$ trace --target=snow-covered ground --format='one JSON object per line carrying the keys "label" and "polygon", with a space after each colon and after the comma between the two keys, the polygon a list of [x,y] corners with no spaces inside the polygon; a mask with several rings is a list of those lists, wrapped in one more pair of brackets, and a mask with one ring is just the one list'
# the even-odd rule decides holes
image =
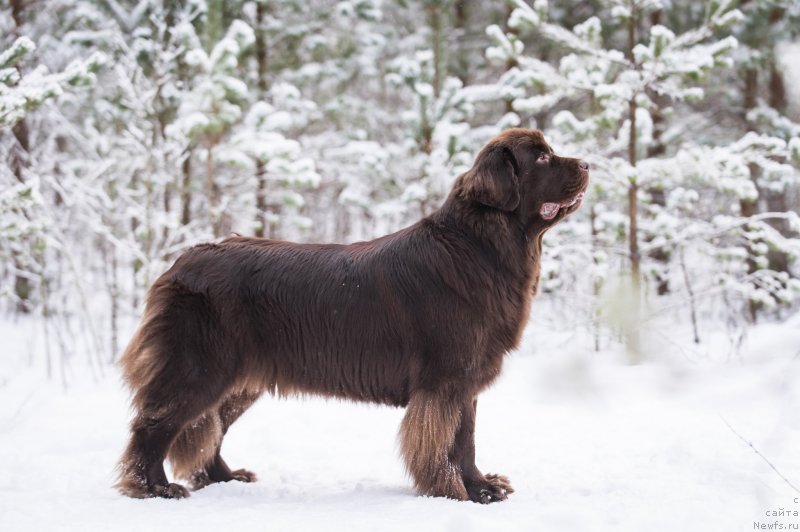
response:
{"label": "snow-covered ground", "polygon": [[625,365],[621,349],[613,345],[595,354],[581,335],[556,334],[533,322],[519,351],[508,358],[502,378],[478,400],[477,463],[484,471],[508,474],[516,490],[506,502],[487,506],[414,496],[397,453],[396,434],[402,410],[315,399],[262,399],[231,429],[222,451],[231,466],[252,468],[259,476],[258,483],[213,485],[184,500],[130,500],[112,490],[113,470],[127,438],[128,398],[113,368],[97,377],[76,357],[65,388],[58,378],[47,381],[39,355],[29,364],[33,323],[0,322],[5,345],[0,362],[0,455],[5,460],[0,477],[0,529],[10,531],[36,530],[245,530],[562,531],[734,531],[781,524],[784,530],[800,529],[800,496],[766,463],[765,458],[795,486],[800,486],[800,314],[780,325],[768,324],[752,330],[740,352],[731,354],[722,336],[698,347],[666,342],[653,346],[653,356],[637,366]]}

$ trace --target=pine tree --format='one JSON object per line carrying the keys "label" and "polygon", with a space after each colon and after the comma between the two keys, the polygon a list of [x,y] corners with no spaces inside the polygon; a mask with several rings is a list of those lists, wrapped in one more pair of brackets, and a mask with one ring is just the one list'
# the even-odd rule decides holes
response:
{"label": "pine tree", "polygon": [[[677,249],[678,235],[687,218],[702,218],[702,213],[693,208],[685,192],[696,173],[675,171],[693,141],[681,135],[681,115],[704,97],[703,82],[715,69],[731,67],[737,40],[732,36],[716,37],[744,18],[730,3],[710,4],[701,25],[677,35],[649,17],[661,4],[648,1],[611,1],[602,25],[599,17],[592,17],[570,29],[548,22],[548,4],[540,0],[531,7],[519,1],[508,22],[516,33],[508,33],[493,25],[487,31],[496,43],[486,54],[496,61],[515,65],[500,78],[498,90],[525,124],[547,109],[551,111],[545,126],[556,144],[570,152],[586,154],[593,167],[592,204],[589,214],[593,242],[617,247],[625,235],[630,274],[634,288],[629,305],[636,315],[640,279],[658,284],[662,274],[646,254],[661,248]],[[519,35],[528,31],[556,45],[563,52],[555,65],[525,54]],[[727,158],[717,160],[720,170],[709,173],[703,164],[704,175],[726,175],[741,144],[722,149]],[[632,360],[640,358],[638,319],[628,329]],[[765,145],[744,140],[751,160],[763,161],[770,148]],[[609,274],[602,264],[610,255],[601,247],[594,252],[598,273],[595,285]],[[661,190],[666,201],[653,201],[652,194]],[[654,135],[655,111],[659,112],[658,134]]]}

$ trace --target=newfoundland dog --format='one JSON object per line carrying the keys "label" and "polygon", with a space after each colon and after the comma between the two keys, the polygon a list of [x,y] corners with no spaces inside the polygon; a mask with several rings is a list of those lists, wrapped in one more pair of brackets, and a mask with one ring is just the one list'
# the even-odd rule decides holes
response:
{"label": "newfoundland dog", "polygon": [[410,227],[374,240],[349,244],[306,244],[238,236],[188,249],[150,288],[143,320],[120,361],[125,379],[134,394],[131,438],[120,463],[117,489],[130,497],[188,497],[187,488],[168,481],[162,462],[169,458],[177,478],[185,479],[194,490],[215,482],[256,480],[253,473],[244,469],[231,470],[219,453],[228,427],[265,392],[282,396],[311,394],[407,408],[399,430],[400,450],[418,494],[487,503],[504,500],[513,491],[506,476],[481,473],[475,463],[474,437],[477,395],[494,381],[501,370],[504,355],[518,345],[539,280],[543,233],[579,208],[588,184],[588,163],[555,155],[538,130],[510,129],[495,137],[480,151],[471,169],[459,177],[441,208]]}

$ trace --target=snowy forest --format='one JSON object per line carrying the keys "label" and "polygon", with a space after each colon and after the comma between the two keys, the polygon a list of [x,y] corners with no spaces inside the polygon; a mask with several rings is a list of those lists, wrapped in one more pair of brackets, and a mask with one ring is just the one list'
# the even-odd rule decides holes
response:
{"label": "snowy forest", "polygon": [[585,207],[548,237],[541,295],[566,315],[567,325],[592,328],[596,346],[621,338],[637,359],[639,322],[670,314],[689,327],[680,331],[702,342],[704,331],[724,327],[735,337],[759,320],[783,320],[796,309],[800,291],[800,139],[797,49],[789,46],[800,29],[800,4],[787,0],[720,2],[617,0],[558,2],[385,1],[139,1],[14,0],[1,12],[0,109],[2,164],[0,206],[1,277],[3,312],[40,316],[55,353],[70,356],[69,336],[83,335],[98,364],[112,363],[125,342],[121,322],[138,314],[146,288],[186,247],[234,233],[311,242],[346,242],[375,237],[405,226],[437,209],[456,176],[468,168],[481,145],[504,127],[539,127],[558,153],[585,158],[592,166],[592,181]]}
{"label": "snowy forest", "polygon": [[[715,529],[749,528],[777,505],[792,507],[792,496],[774,494],[800,483],[800,396],[785,379],[780,396],[765,393],[778,379],[800,378],[800,4],[799,0],[496,0],[1,0],[0,23],[0,329],[10,344],[1,355],[0,390],[8,399],[0,428],[43,399],[23,400],[40,376],[63,387],[94,389],[83,379],[111,374],[141,315],[147,288],[187,247],[237,234],[303,242],[351,242],[374,238],[410,225],[440,207],[457,176],[469,169],[483,144],[510,127],[540,128],[557,154],[588,160],[592,175],[582,208],[546,235],[540,287],[521,352],[578,352],[562,364],[521,360],[510,390],[528,390],[534,369],[550,371],[563,386],[543,389],[544,404],[563,393],[575,402],[591,388],[608,399],[614,417],[628,407],[621,390],[663,381],[648,374],[629,379],[624,369],[660,362],[658,374],[684,374],[693,363],[722,362],[704,373],[678,406],[662,406],[671,420],[713,396],[712,405],[740,405],[746,413],[726,427],[715,415],[693,417],[690,441],[713,438],[724,451],[675,451],[671,424],[651,429],[655,439],[673,443],[670,466],[651,461],[657,453],[628,426],[615,428],[637,449],[624,475],[639,478],[641,463],[682,484],[698,470],[709,473],[677,500],[634,486],[628,495],[653,503],[639,513],[600,496],[594,513],[552,526],[554,515],[531,518],[518,506],[509,522],[521,526],[535,522],[547,529],[651,529],[654,504],[673,509],[662,530],[698,530],[714,471],[686,465],[687,478],[669,477],[675,463],[714,463],[719,456],[772,481],[751,506],[754,479],[719,473],[731,487],[725,503],[751,510]],[[403,484],[402,474],[385,469],[377,481],[365,473],[356,491]],[[561,494],[567,502],[545,508],[561,516],[576,504],[563,480],[535,498]],[[106,475],[122,447],[125,405],[107,450]],[[743,427],[766,437],[757,456],[736,437]],[[553,480],[566,460],[531,473],[528,497],[539,481]],[[122,386],[115,380],[75,405],[100,403]],[[279,497],[313,491],[314,481],[300,487],[259,487]],[[378,490],[370,500],[382,508],[400,496]],[[506,470],[525,451],[509,442]],[[629,513],[606,522],[601,505]],[[720,383],[745,382],[749,396]],[[594,452],[613,447],[604,431]],[[15,374],[32,366],[35,376],[15,381]],[[631,418],[647,426],[651,416],[637,411]],[[0,493],[22,483],[12,474]],[[13,441],[24,448],[28,439],[18,433]],[[418,514],[434,520],[435,508]],[[624,464],[621,455],[606,466]]]}

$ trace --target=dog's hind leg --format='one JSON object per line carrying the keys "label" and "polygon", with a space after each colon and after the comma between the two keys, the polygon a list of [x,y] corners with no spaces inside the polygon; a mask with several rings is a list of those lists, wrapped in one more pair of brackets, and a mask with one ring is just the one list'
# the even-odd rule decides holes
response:
{"label": "dog's hind leg", "polygon": [[220,406],[207,412],[183,431],[174,442],[169,452],[169,458],[173,466],[176,477],[189,480],[191,487],[196,490],[214,483],[235,480],[246,482],[253,482],[257,479],[255,473],[244,469],[231,470],[220,454],[222,440],[229,428],[259,397],[260,393],[244,391],[233,394],[227,397]]}
{"label": "dog's hind leg", "polygon": [[[214,427],[214,418],[203,419],[202,414],[218,406],[230,388],[232,371],[223,362],[228,359],[220,354],[223,344],[214,313],[209,310],[204,295],[184,292],[181,287],[173,285],[154,285],[150,292],[145,319],[121,360],[124,378],[134,391],[133,402],[136,414],[131,424],[131,439],[119,465],[119,479],[116,486],[123,494],[133,497],[148,497],[183,498],[189,493],[182,485],[168,482],[162,462],[176,438],[194,422]],[[214,434],[215,430],[206,430],[208,434]]]}
{"label": "dog's hind leg", "polygon": [[461,465],[456,461],[453,454],[455,437],[460,425],[462,402],[446,390],[434,391],[417,391],[412,394],[400,430],[400,446],[406,467],[412,478],[416,489],[421,495],[438,496],[459,500],[470,500],[462,478]]}
{"label": "dog's hind leg", "polygon": [[514,491],[506,477],[501,475],[491,474],[483,475],[478,469],[475,463],[475,448],[474,437],[476,414],[477,399],[469,400],[463,405],[459,427],[456,433],[453,452],[453,458],[455,463],[459,464],[464,484],[467,490],[470,500],[485,504],[505,500],[509,494]]}
{"label": "dog's hind leg", "polygon": [[181,498],[188,496],[188,491],[181,485],[168,482],[163,465],[166,454],[176,437],[201,413],[204,406],[215,401],[206,391],[202,395],[196,392],[198,384],[177,387],[170,391],[171,399],[167,401],[161,400],[151,403],[145,399],[131,425],[131,439],[120,464],[120,477],[116,487],[124,494],[136,498],[150,497]]}
{"label": "dog's hind leg", "polygon": [[[260,396],[262,392],[253,392],[246,391],[230,395],[217,410],[221,422],[222,438],[226,435],[229,428]],[[210,483],[234,480],[245,482],[255,482],[257,478],[255,473],[245,469],[231,470],[220,454],[221,442],[217,449],[213,462],[204,469]]]}

